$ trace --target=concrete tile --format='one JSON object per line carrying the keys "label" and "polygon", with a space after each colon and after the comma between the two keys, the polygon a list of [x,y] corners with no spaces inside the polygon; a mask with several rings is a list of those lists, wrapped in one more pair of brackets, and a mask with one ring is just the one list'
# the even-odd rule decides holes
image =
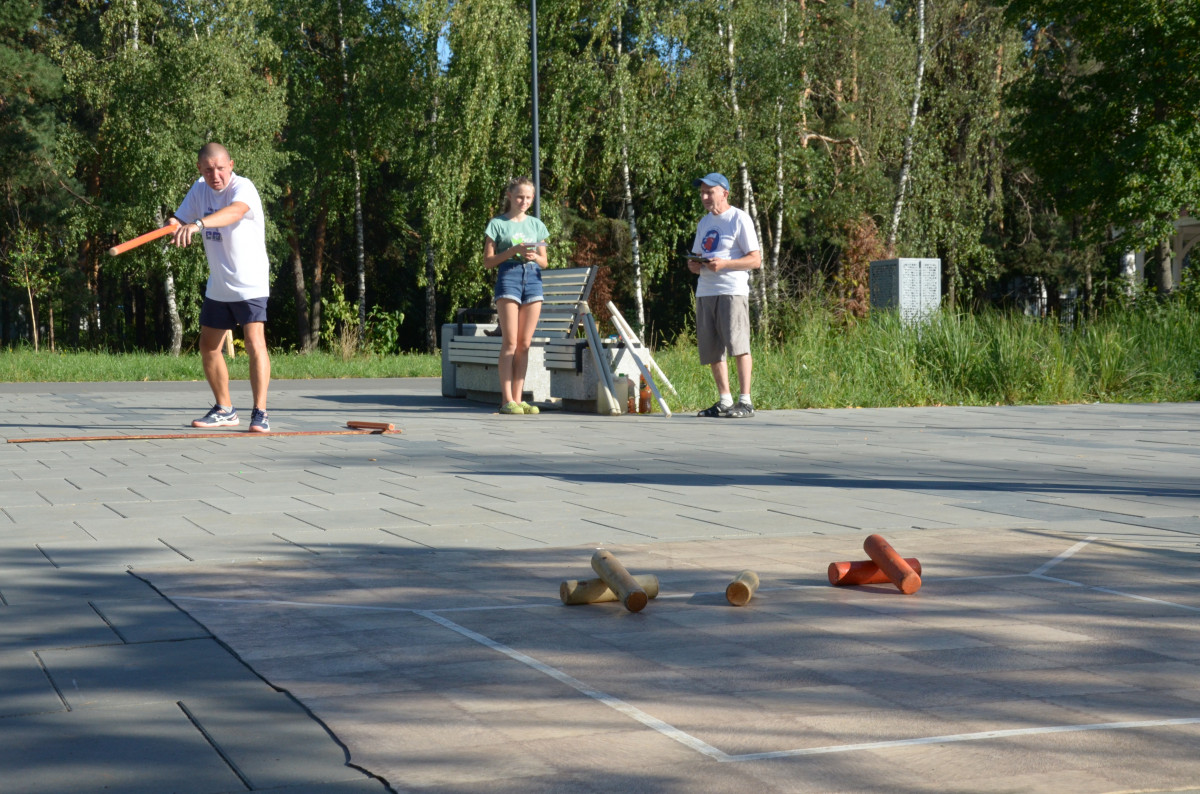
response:
{"label": "concrete tile", "polygon": [[18,602],[0,610],[0,640],[6,650],[22,649],[31,651],[40,649],[117,644],[123,641],[88,602],[82,600],[65,603],[51,603],[23,604]]}
{"label": "concrete tile", "polygon": [[[217,698],[184,698],[183,707],[255,790],[328,782],[362,783],[365,776],[361,771],[348,766],[346,753],[328,732],[291,698],[281,693],[267,691],[256,696],[233,699]],[[382,788],[376,783],[374,791]]]}
{"label": "concrete tile", "polygon": [[43,651],[39,653],[51,678],[73,710],[126,707],[150,703],[172,703],[183,697],[212,696],[232,696],[240,692],[253,693],[262,691],[266,685],[213,640],[201,639],[176,642],[90,647]]}
{"label": "concrete tile", "polygon": [[5,682],[0,691],[0,719],[34,714],[66,711],[66,705],[58,695],[42,668],[34,652],[9,650],[6,644],[6,650],[0,652],[0,674]]}
{"label": "concrete tile", "polygon": [[119,600],[97,599],[90,604],[93,609],[125,643],[159,642],[203,638],[212,636],[205,629],[189,616],[160,597],[148,597],[142,600]]}
{"label": "concrete tile", "polygon": [[124,709],[99,709],[57,714],[40,714],[0,719],[0,768],[5,769],[5,787],[28,794],[58,794],[63,791],[82,792],[119,791],[131,794],[211,794],[215,792],[244,790],[243,784],[173,701]]}

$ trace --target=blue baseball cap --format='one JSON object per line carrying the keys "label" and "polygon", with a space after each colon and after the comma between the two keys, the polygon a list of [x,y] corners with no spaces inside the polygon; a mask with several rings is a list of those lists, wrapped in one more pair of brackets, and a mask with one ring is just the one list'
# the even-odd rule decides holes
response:
{"label": "blue baseball cap", "polygon": [[702,184],[710,186],[718,186],[723,188],[726,192],[730,192],[730,185],[728,180],[724,175],[714,172],[708,174],[704,177],[693,180],[693,186],[698,187]]}

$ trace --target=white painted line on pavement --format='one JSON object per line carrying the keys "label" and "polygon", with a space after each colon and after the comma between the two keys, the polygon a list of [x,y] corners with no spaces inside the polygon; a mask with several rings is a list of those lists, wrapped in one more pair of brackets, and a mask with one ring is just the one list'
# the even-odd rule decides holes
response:
{"label": "white painted line on pavement", "polygon": [[1057,733],[1116,730],[1196,724],[1200,724],[1200,717],[1185,718],[1039,727],[1000,730],[865,743],[829,746],[727,756],[722,761],[739,762],[867,750],[874,750],[913,746],[974,741],[1021,736],[1041,735]]}
{"label": "white painted line on pavement", "polygon": [[730,757],[722,751],[620,699],[598,690],[567,674],[538,660],[430,611],[418,611],[417,614],[549,676],[635,720],[663,735],[715,760],[727,761]]}
{"label": "white painted line on pavement", "polygon": [[1200,612],[1200,607],[1183,604],[1102,587],[1088,585],[1075,581],[1044,575],[1029,574],[1043,580],[1066,584],[1108,594],[1141,601],[1168,606],[1189,611]]}
{"label": "white painted line on pavement", "polygon": [[1044,574],[1052,568],[1069,558],[1095,540],[1097,536],[1089,536],[1049,561],[1040,566],[1029,574],[1031,576],[1040,576]]}

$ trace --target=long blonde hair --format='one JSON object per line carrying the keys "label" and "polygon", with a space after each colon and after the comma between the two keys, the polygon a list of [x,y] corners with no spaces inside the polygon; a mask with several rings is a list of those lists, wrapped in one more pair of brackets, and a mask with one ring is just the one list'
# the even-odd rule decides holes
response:
{"label": "long blonde hair", "polygon": [[510,179],[505,187],[502,212],[507,213],[511,207],[510,196],[518,187],[527,186],[533,187],[533,183],[530,177],[525,176],[521,176]]}

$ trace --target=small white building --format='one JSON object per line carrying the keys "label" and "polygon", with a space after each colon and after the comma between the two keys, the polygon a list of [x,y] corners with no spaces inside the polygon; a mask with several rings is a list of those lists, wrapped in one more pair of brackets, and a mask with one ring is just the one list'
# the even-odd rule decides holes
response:
{"label": "small white building", "polygon": [[[1172,283],[1176,288],[1180,283],[1183,269],[1193,248],[1200,239],[1200,219],[1185,211],[1174,224],[1176,230],[1171,239],[1172,259]],[[1123,273],[1133,284],[1144,279],[1145,250],[1136,252],[1127,252],[1124,259]]]}

